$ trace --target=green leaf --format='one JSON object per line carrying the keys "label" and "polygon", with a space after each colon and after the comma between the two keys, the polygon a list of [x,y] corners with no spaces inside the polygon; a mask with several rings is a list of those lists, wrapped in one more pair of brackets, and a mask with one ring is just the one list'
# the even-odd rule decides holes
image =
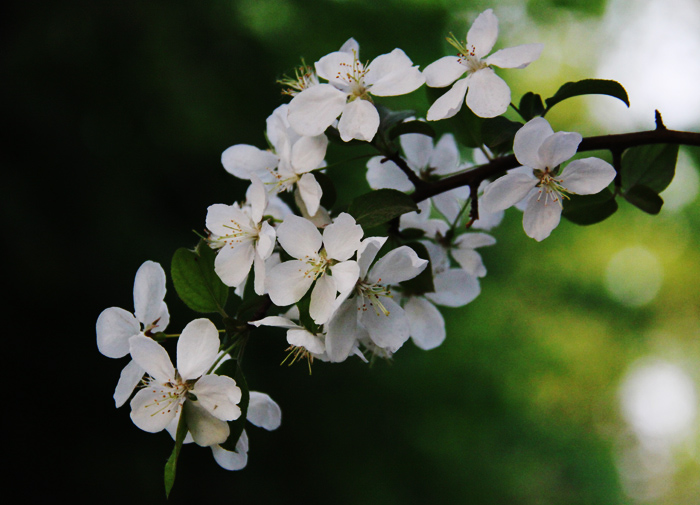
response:
{"label": "green leaf", "polygon": [[635,186],[645,186],[658,194],[668,186],[674,177],[679,145],[675,144],[657,144],[637,147],[626,150],[622,157],[621,166],[622,193],[626,193]]}
{"label": "green leaf", "polygon": [[392,128],[410,117],[414,117],[417,113],[412,110],[393,111],[385,106],[376,103],[376,108],[379,114],[380,120],[378,131],[387,133]]}
{"label": "green leaf", "polygon": [[429,136],[433,138],[437,135],[435,131],[427,122],[421,121],[409,121],[396,124],[389,132],[389,138],[392,140],[402,135],[415,133]]}
{"label": "green leaf", "polygon": [[521,115],[526,122],[537,116],[541,116],[545,113],[545,108],[540,95],[532,92],[526,92],[521,98],[518,108]]}
{"label": "green leaf", "polygon": [[655,191],[648,187],[643,185],[635,185],[623,194],[624,198],[629,202],[643,211],[650,214],[654,215],[659,213],[663,205],[663,200]]}
{"label": "green leaf", "polygon": [[380,189],[360,196],[354,199],[349,207],[348,211],[362,227],[364,231],[387,222],[407,212],[417,211],[418,207],[409,196],[399,191],[391,189]]}
{"label": "green leaf", "polygon": [[168,498],[175,481],[177,461],[185,438],[187,434],[188,430],[186,422],[186,410],[188,407],[188,402],[184,402],[176,431],[175,444],[172,452],[166,463],[164,470],[164,480],[166,495]]}
{"label": "green leaf", "polygon": [[630,105],[627,93],[623,86],[617,82],[612,80],[590,79],[586,79],[576,82],[568,82],[561,86],[555,95],[545,100],[546,108],[542,115],[546,114],[553,106],[562,101],[572,97],[595,94],[608,95],[619,99],[625,103],[628,107]]}
{"label": "green leaf", "polygon": [[241,410],[241,414],[238,419],[228,422],[230,433],[228,438],[224,443],[220,444],[222,448],[231,451],[235,451],[236,444],[244,430],[250,397],[250,391],[237,359],[230,359],[223,362],[216,370],[216,374],[230,377],[235,380],[242,393],[241,399],[238,405]]}
{"label": "green leaf", "polygon": [[513,147],[513,140],[516,133],[524,124],[512,121],[502,116],[486,119],[482,122],[482,131],[483,143],[491,149],[495,153],[503,153],[512,151]]}
{"label": "green leaf", "polygon": [[[400,282],[402,288],[408,295],[419,295],[430,292],[434,292],[435,290],[431,265],[429,263],[424,270],[417,276],[412,279]],[[413,249],[420,258],[425,259],[429,261],[430,259],[427,249],[421,242],[411,242],[404,245]]]}
{"label": "green leaf", "polygon": [[171,274],[176,291],[185,304],[193,310],[204,313],[217,312],[222,313],[228,297],[229,288],[220,280],[214,270],[215,253],[202,239],[194,251],[184,248],[178,249],[174,254],[171,265]]}
{"label": "green leaf", "polygon": [[618,205],[612,192],[607,187],[599,193],[592,195],[569,195],[570,199],[565,201],[562,216],[574,223],[581,225],[588,225],[597,223],[606,219],[616,212]]}

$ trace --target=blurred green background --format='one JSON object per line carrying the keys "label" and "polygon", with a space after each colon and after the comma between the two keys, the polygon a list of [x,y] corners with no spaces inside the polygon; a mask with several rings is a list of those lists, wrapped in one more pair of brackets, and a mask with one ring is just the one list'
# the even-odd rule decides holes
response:
{"label": "blurred green background", "polygon": [[[9,387],[10,438],[21,445],[10,457],[25,495],[80,497],[106,503],[163,501],[162,469],[173,443],[167,434],[150,435],[137,429],[129,419],[127,406],[115,411],[111,395],[124,361],[102,357],[95,347],[94,322],[102,309],[115,305],[132,311],[133,276],[143,260],[155,260],[167,269],[176,248],[195,245],[210,203],[231,203],[242,196],[246,186],[221,169],[220,153],[231,144],[247,143],[263,147],[265,119],[284,99],[275,81],[304,59],[311,63],[355,36],[367,61],[400,46],[422,68],[452,50],[443,39],[450,31],[462,37],[478,12],[492,6],[502,24],[497,48],[544,41],[543,57],[526,70],[498,71],[510,83],[515,101],[529,89],[550,97],[562,83],[587,77],[618,78],[630,91],[632,110],[606,97],[578,98],[556,107],[548,117],[555,130],[578,130],[585,135],[653,128],[653,109],[660,108],[669,128],[698,130],[697,96],[662,87],[693,82],[699,65],[692,57],[677,65],[664,45],[680,38],[685,48],[700,44],[692,0],[674,0],[672,37],[653,36],[652,44],[665,56],[655,61],[660,77],[676,70],[675,78],[654,84],[653,73],[611,75],[634,57],[627,38],[655,33],[655,26],[635,22],[660,2],[544,0],[526,2],[237,0],[92,2],[6,2],[2,38],[2,115],[4,122],[2,204],[9,293],[5,380]],[[316,364],[310,377],[305,366],[279,366],[287,346],[283,331],[263,333],[248,345],[245,368],[251,389],[267,392],[283,407],[283,426],[271,433],[250,426],[249,464],[243,472],[226,472],[218,467],[207,449],[185,446],[171,502],[304,503],[365,504],[454,503],[542,504],[697,503],[700,493],[697,393],[700,382],[700,212],[697,202],[699,149],[682,149],[677,180],[664,195],[668,204],[656,218],[627,207],[601,225],[583,229],[565,222],[542,244],[523,235],[520,213],[512,208],[496,231],[497,245],[481,251],[488,269],[479,298],[462,309],[444,309],[449,337],[440,348],[425,353],[408,342],[391,363]],[[365,191],[361,161],[347,164],[341,201]],[[170,331],[197,317],[180,302],[169,283]],[[388,106],[413,106],[423,115],[428,105],[423,89],[406,98],[385,100]],[[331,162],[370,151],[331,149]],[[621,390],[640,401],[623,411]],[[641,82],[651,85],[650,95],[634,91]]]}

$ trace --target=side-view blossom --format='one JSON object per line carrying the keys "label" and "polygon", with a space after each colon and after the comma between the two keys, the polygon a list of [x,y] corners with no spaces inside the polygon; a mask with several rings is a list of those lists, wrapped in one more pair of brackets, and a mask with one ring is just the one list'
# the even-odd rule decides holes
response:
{"label": "side-view blossom", "polygon": [[[508,85],[493,71],[492,66],[504,68],[524,68],[540,57],[544,44],[528,44],[500,50],[487,57],[494,45],[498,36],[498,20],[491,9],[487,9],[478,16],[469,30],[464,44],[453,36],[448,40],[459,52],[458,56],[446,56],[427,66],[423,73],[428,87],[445,87],[454,83],[451,89],[434,102],[427,114],[427,120],[439,120],[454,116],[461,109],[463,102],[479,117],[494,117],[503,114],[509,106],[511,94]],[[459,79],[466,73],[467,77]]]}
{"label": "side-view blossom", "polygon": [[311,215],[315,215],[320,203],[322,190],[311,171],[323,167],[328,141],[322,131],[312,136],[302,136],[292,129],[287,118],[288,114],[288,104],[282,104],[267,119],[267,137],[272,147],[272,151],[259,149],[248,144],[237,144],[226,149],[222,155],[222,164],[226,171],[239,178],[250,180],[252,173],[259,177],[270,189],[272,193],[297,190]]}
{"label": "side-view blossom", "polygon": [[392,353],[399,349],[410,336],[409,321],[403,309],[393,298],[391,286],[413,278],[420,274],[428,264],[428,260],[420,259],[414,250],[404,245],[392,250],[372,265],[375,258],[387,237],[370,237],[362,241],[358,254],[358,262],[360,269],[360,275],[353,290],[339,306],[328,324],[326,343],[326,350],[331,361],[337,362],[345,360],[350,354],[358,341],[366,335],[373,345]]}
{"label": "side-view blossom", "polygon": [[[250,391],[250,396],[246,420],[252,424],[270,431],[277,429],[281,424],[281,410],[278,404],[265,393]],[[249,446],[247,433],[244,429],[236,445],[236,451],[228,451],[219,445],[212,445],[211,447],[215,461],[224,469],[233,471],[243,469],[247,463]]]}
{"label": "side-view blossom", "polygon": [[338,130],[342,139],[347,142],[353,139],[371,141],[379,126],[379,114],[372,102],[371,96],[393,96],[406,94],[415,90],[425,82],[422,74],[401,49],[396,48],[391,53],[380,55],[367,65],[360,62],[359,55],[359,46],[353,38],[346,42],[341,50],[328,54],[315,63],[317,76],[329,82],[308,87],[296,95],[289,104],[289,121],[292,127],[302,135],[313,136],[321,134],[340,116]]}
{"label": "side-view blossom", "polygon": [[554,132],[546,119],[539,117],[529,121],[516,134],[514,140],[514,153],[517,159],[527,170],[520,169],[507,174],[496,180],[487,187],[480,203],[486,209],[491,212],[506,209],[526,199],[526,205],[523,217],[523,224],[526,234],[538,241],[544,240],[559,223],[563,206],[562,200],[569,194],[589,195],[599,193],[615,179],[616,171],[609,163],[594,157],[579,159],[571,162],[562,171],[560,165],[574,155],[582,138],[580,134],[573,132]]}
{"label": "side-view blossom", "polygon": [[227,439],[230,432],[227,421],[238,419],[241,413],[239,406],[242,394],[234,379],[207,373],[218,357],[219,340],[217,328],[207,319],[198,319],[189,323],[182,332],[177,344],[177,369],[173,365],[167,352],[160,344],[144,336],[134,336],[129,341],[131,357],[144,369],[149,376],[144,386],[131,401],[131,417],[135,425],[145,431],[154,433],[165,429],[177,415],[185,402],[190,403],[185,411],[188,430],[197,445],[208,446],[222,443]]}
{"label": "side-view blossom", "polygon": [[[135,314],[117,307],[106,308],[99,316],[96,325],[97,346],[100,352],[109,358],[120,358],[129,354],[129,339],[136,335],[150,335],[165,330],[169,322],[169,313],[164,300],[166,289],[166,275],[160,264],[152,261],[146,261],[139,268],[135,277],[133,292]],[[125,403],[143,376],[145,371],[136,363],[131,360],[122,371],[113,396],[117,408]]]}
{"label": "side-view blossom", "polygon": [[285,251],[295,259],[281,263],[273,268],[267,273],[266,286],[270,298],[275,305],[286,306],[298,302],[314,284],[310,301],[310,315],[317,324],[324,324],[332,313],[337,295],[353,288],[358,278],[359,270],[358,263],[350,259],[359,248],[363,232],[361,226],[356,224],[355,219],[347,213],[341,213],[324,229],[323,236],[309,220],[295,216],[288,216],[277,230],[278,242]]}
{"label": "side-view blossom", "polygon": [[208,208],[206,223],[207,228],[210,232],[208,242],[211,247],[219,250],[215,260],[215,272],[227,286],[237,287],[245,280],[253,265],[255,274],[255,292],[260,295],[264,294],[265,262],[272,254],[276,238],[275,230],[267,221],[263,221],[264,213],[267,206],[267,195],[262,182],[253,174],[251,178],[252,183],[247,190],[247,206],[215,204]]}

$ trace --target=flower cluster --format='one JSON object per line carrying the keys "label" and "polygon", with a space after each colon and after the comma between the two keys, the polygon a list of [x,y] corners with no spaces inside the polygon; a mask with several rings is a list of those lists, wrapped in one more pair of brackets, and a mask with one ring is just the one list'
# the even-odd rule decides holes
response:
{"label": "flower cluster", "polygon": [[[134,287],[134,315],[116,306],[105,310],[97,320],[97,344],[101,353],[111,358],[132,357],[122,373],[113,397],[118,408],[131,398],[131,418],[138,428],[152,433],[167,429],[179,444],[191,441],[210,448],[221,467],[234,471],[247,465],[248,443],[243,420],[272,431],[281,424],[280,407],[265,394],[249,390],[242,378],[243,351],[249,334],[261,326],[285,328],[289,355],[296,361],[339,363],[354,355],[366,362],[376,358],[391,358],[410,338],[419,349],[431,350],[446,340],[445,323],[438,307],[462,307],[478,297],[487,270],[479,250],[497,242],[488,232],[499,224],[507,207],[522,207],[525,234],[541,242],[558,225],[567,194],[596,194],[612,183],[617,171],[599,158],[578,159],[561,168],[576,152],[582,137],[578,133],[555,132],[544,117],[525,117],[511,140],[515,157],[523,165],[494,180],[490,174],[471,178],[467,184],[420,196],[425,188],[475,172],[494,156],[486,145],[469,154],[450,132],[436,139],[430,123],[457,115],[464,102],[479,118],[492,118],[506,112],[511,100],[509,87],[490,67],[524,68],[539,57],[543,45],[532,44],[491,52],[498,36],[498,20],[490,9],[478,16],[462,42],[453,36],[449,41],[460,53],[456,56],[443,56],[422,71],[398,48],[365,64],[359,58],[359,45],[354,39],[284,81],[291,101],[276,108],[266,121],[267,149],[240,143],[225,149],[220,160],[226,172],[249,184],[244,202],[211,204],[205,217],[206,236],[188,262],[173,266],[173,280],[181,298],[195,310],[222,314],[221,330],[209,318],[192,320],[179,334],[165,335],[170,318],[164,301],[166,277],[161,266],[148,260],[137,272]],[[324,175],[330,133],[345,141],[368,141],[379,153],[366,162],[366,180],[373,192],[354,200],[349,209],[324,206]],[[424,119],[406,113],[387,121],[375,99],[413,92],[423,85],[452,88],[431,105]],[[234,317],[224,311],[229,287],[243,299]],[[162,343],[177,338],[177,362],[174,366]]]}

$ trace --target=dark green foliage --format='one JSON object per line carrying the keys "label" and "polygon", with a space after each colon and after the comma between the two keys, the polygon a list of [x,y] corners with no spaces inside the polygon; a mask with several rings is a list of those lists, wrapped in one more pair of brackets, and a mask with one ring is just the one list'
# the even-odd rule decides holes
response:
{"label": "dark green foliage", "polygon": [[542,113],[542,117],[555,105],[566,99],[578,96],[586,95],[599,94],[611,96],[620,99],[629,107],[629,100],[626,91],[623,86],[617,82],[612,80],[590,79],[573,82],[568,82],[561,86],[557,92],[551,97],[545,100],[546,106],[546,110]]}
{"label": "dark green foliage", "polygon": [[183,248],[178,249],[174,254],[171,265],[171,274],[176,291],[184,303],[193,310],[204,313],[223,312],[228,296],[229,288],[223,283],[215,272],[214,267],[215,252],[202,239],[194,250]]}
{"label": "dark green foliage", "polygon": [[417,206],[410,197],[403,193],[392,189],[381,189],[356,197],[352,202],[348,211],[363,228],[365,230],[385,223],[405,213],[419,210]]}
{"label": "dark green foliage", "polygon": [[580,225],[588,225],[598,223],[606,219],[616,212],[618,205],[612,192],[607,187],[602,191],[593,195],[569,195],[569,199],[564,204],[562,216],[570,221]]}

